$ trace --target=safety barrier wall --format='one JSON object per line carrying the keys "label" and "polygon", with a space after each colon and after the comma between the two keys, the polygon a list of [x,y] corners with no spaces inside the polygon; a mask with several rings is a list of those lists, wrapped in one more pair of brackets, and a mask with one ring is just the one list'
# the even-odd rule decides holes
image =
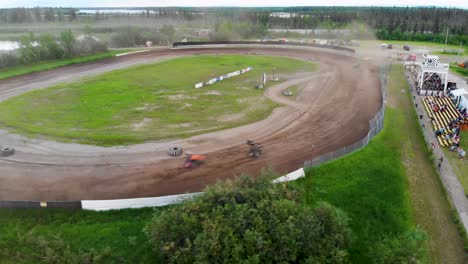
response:
{"label": "safety barrier wall", "polygon": [[390,68],[390,64],[381,65],[380,74],[382,102],[382,107],[376,114],[369,122],[369,130],[365,137],[358,141],[353,144],[325,154],[321,155],[310,160],[304,161],[304,169],[308,168],[313,167],[348,154],[362,148],[368,144],[372,138],[378,134],[382,129],[384,124],[385,110],[385,103],[387,95],[386,89],[387,83],[387,73]]}
{"label": "safety barrier wall", "polygon": [[289,46],[312,47],[318,48],[331,49],[339,51],[344,51],[352,53],[356,53],[354,49],[345,47],[328,45],[314,44],[294,42],[290,42],[268,41],[209,41],[205,42],[199,41],[201,42],[174,42],[173,45],[174,48],[178,47],[189,46],[215,45],[270,45]]}
{"label": "safety barrier wall", "polygon": [[[202,192],[198,192],[194,193],[190,193],[157,197],[149,197],[129,199],[96,200],[69,201],[57,202],[24,201],[0,201],[0,208],[30,209],[39,208],[52,208],[75,209],[91,210],[96,211],[117,210],[122,209],[152,207],[158,207],[180,203],[186,200],[192,199],[204,193]],[[275,183],[294,181],[305,176],[303,167],[284,176],[277,178],[271,182]]]}
{"label": "safety barrier wall", "polygon": [[50,202],[32,201],[0,201],[0,208],[22,208],[26,209],[27,208],[31,209],[38,208],[52,208],[73,209],[82,209],[82,205],[81,201],[54,201]]}

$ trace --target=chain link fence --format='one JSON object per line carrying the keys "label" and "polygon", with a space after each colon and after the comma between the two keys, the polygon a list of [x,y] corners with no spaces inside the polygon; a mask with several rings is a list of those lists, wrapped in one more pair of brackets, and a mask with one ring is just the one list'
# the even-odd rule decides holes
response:
{"label": "chain link fence", "polygon": [[310,168],[340,157],[360,149],[368,144],[372,138],[378,134],[382,129],[384,124],[385,108],[385,102],[387,97],[387,93],[386,89],[387,85],[387,74],[390,68],[391,64],[387,63],[382,65],[380,69],[380,74],[382,102],[382,107],[376,114],[369,122],[369,126],[370,128],[366,136],[353,144],[325,154],[318,156],[311,160],[304,161],[304,168]]}

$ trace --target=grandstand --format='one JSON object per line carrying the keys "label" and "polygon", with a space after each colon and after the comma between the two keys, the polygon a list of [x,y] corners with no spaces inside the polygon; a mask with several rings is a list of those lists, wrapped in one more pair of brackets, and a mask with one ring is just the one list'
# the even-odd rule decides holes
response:
{"label": "grandstand", "polygon": [[460,126],[464,126],[468,121],[466,114],[466,109],[464,114],[462,114],[451,99],[443,94],[440,96],[428,96],[423,98],[422,101],[425,109],[430,119],[438,141],[441,146],[446,147],[459,146],[459,136]]}
{"label": "grandstand", "polygon": [[424,55],[424,62],[405,62],[405,67],[411,71],[414,75],[416,81],[417,87],[417,92],[427,95],[429,91],[442,91],[445,93],[449,91],[450,89],[454,89],[453,85],[449,86],[448,84],[449,64],[445,63],[438,63],[439,58],[438,56]]}

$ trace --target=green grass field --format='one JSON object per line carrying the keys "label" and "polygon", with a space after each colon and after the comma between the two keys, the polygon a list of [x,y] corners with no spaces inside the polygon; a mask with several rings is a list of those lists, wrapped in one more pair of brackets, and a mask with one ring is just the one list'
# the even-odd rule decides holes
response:
{"label": "green grass field", "polygon": [[374,138],[367,147],[357,152],[307,171],[306,177],[296,183],[299,188],[303,188],[306,195],[306,203],[310,205],[314,201],[325,200],[345,211],[351,219],[351,225],[356,237],[351,253],[353,263],[370,263],[374,245],[380,242],[383,237],[395,238],[416,226],[420,226],[428,235],[429,263],[466,263],[466,258],[463,248],[463,242],[458,233],[456,225],[451,217],[451,209],[431,161],[430,156],[417,124],[417,118],[407,93],[402,94],[400,90],[407,87],[401,66],[393,66],[389,81],[388,91],[389,95],[386,112],[385,126],[381,133]]}
{"label": "green grass field", "polygon": [[451,50],[447,51],[438,51],[432,52],[432,54],[437,55],[453,56],[457,57],[455,56],[459,56],[462,57],[466,55],[462,52],[461,51],[459,55],[458,52],[458,50],[454,51]]}
{"label": "green grass field", "polygon": [[0,80],[26,74],[44,71],[50,70],[61,67],[69,65],[83,63],[114,57],[116,54],[128,52],[130,50],[114,50],[102,53],[88,56],[66,59],[54,61],[47,61],[35,64],[29,65],[24,65],[2,69],[0,69]]}
{"label": "green grass field", "polygon": [[[467,195],[468,197],[468,161],[467,159],[463,160],[459,160],[458,158],[458,154],[455,152],[450,151],[446,148],[444,148],[444,152],[447,158],[448,158],[453,169],[464,189],[465,195]],[[468,131],[461,131],[460,134],[460,147],[464,149],[466,151],[468,151]]]}
{"label": "green grass field", "polygon": [[[19,263],[145,263],[151,263],[153,257],[152,250],[143,231],[144,228],[153,216],[155,209],[126,210],[103,212],[55,210],[16,210],[0,209],[0,263],[8,264]],[[94,258],[94,262],[84,262],[90,255]]]}
{"label": "green grass field", "polygon": [[450,71],[464,77],[468,77],[468,68],[461,68],[455,63],[450,63]]}
{"label": "green grass field", "polygon": [[[63,84],[43,90],[33,91],[8,100],[0,104],[0,122],[2,126],[21,134],[45,136],[59,140],[109,146],[143,142],[168,138],[184,137],[233,127],[259,120],[268,116],[277,104],[263,97],[263,90],[253,89],[259,83],[263,72],[271,72],[274,66],[282,74],[313,71],[317,68],[316,64],[282,57],[222,55],[201,56],[195,55],[182,58],[110,72],[105,74],[76,82]],[[252,65],[252,71],[200,89],[195,89],[193,84],[224,74],[238,70]]]}

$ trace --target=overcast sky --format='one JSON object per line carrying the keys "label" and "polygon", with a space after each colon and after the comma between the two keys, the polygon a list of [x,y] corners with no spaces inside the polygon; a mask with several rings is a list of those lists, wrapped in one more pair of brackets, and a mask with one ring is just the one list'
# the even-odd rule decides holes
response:
{"label": "overcast sky", "polygon": [[177,6],[268,6],[357,6],[431,6],[458,7],[468,9],[468,0],[389,0],[385,1],[377,0],[330,0],[326,1],[320,0],[0,0],[0,8],[25,7],[45,6],[50,7],[132,7]]}

